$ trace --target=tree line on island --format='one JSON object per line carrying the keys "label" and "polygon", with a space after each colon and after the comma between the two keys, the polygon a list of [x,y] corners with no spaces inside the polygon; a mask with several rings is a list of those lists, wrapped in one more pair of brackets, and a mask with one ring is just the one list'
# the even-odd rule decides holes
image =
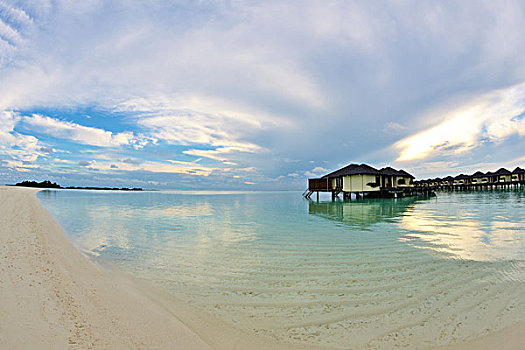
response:
{"label": "tree line on island", "polygon": [[83,187],[75,186],[63,187],[59,185],[48,180],[40,182],[32,181],[23,181],[15,184],[14,186],[28,187],[39,188],[43,188],[66,189],[72,189],[95,190],[103,190],[124,191],[143,191],[143,188],[130,188],[124,187],[120,188],[114,187],[95,187],[91,186]]}

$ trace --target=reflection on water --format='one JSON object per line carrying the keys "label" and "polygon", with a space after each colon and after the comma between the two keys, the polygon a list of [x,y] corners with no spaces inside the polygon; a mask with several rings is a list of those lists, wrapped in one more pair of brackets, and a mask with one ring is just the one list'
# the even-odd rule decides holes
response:
{"label": "reflection on water", "polygon": [[299,193],[97,193],[81,191],[46,191],[38,193],[41,202],[60,222],[75,245],[98,261],[110,261],[119,268],[205,310],[228,323],[245,331],[294,343],[341,348],[405,348],[426,349],[473,337],[525,320],[525,275],[524,236],[525,198],[523,192],[441,193],[436,197],[316,203],[303,200]]}
{"label": "reflection on water", "polygon": [[415,203],[424,199],[421,197],[406,197],[397,199],[366,199],[358,201],[347,201],[319,202],[309,201],[309,214],[316,215],[324,218],[364,227],[373,224],[380,222],[395,222],[392,219],[402,215],[407,211],[413,210]]}
{"label": "reflection on water", "polygon": [[357,201],[309,202],[309,214],[351,225],[366,230],[367,226],[383,222],[390,222],[405,232],[398,240],[417,248],[430,250],[452,258],[483,261],[500,260],[516,260],[525,259],[525,223],[523,205],[523,192],[464,193],[441,193],[439,201],[434,197],[408,197],[397,199],[368,199]]}
{"label": "reflection on water", "polygon": [[441,194],[441,200],[436,203],[422,203],[414,208],[410,215],[403,216],[400,227],[409,232],[401,240],[417,248],[429,249],[446,254],[453,258],[482,261],[507,260],[525,260],[525,212],[523,202],[523,192],[497,192],[491,193]]}

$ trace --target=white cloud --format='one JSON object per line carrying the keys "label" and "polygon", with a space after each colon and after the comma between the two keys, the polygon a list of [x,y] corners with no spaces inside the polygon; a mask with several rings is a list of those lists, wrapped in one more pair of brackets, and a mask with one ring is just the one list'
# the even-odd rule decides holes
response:
{"label": "white cloud", "polygon": [[9,167],[16,168],[20,170],[23,165],[23,169],[30,167],[23,163],[26,162],[34,162],[37,158],[43,154],[40,150],[39,140],[35,136],[21,134],[14,131],[16,124],[20,121],[20,117],[15,113],[8,111],[0,111],[0,153],[11,157],[7,161]]}
{"label": "white cloud", "polygon": [[113,160],[83,161],[79,162],[79,165],[84,166],[88,166],[92,169],[100,170],[109,172],[117,169],[120,171],[144,171],[154,173],[189,174],[190,175],[207,176],[216,171],[224,171],[224,169],[204,166],[194,162],[186,162],[173,160],[159,161],[130,162],[126,159],[117,161]]}
{"label": "white cloud", "polygon": [[317,177],[323,174],[328,172],[328,170],[322,167],[316,167],[310,171],[305,171],[304,174],[305,176],[310,177]]}
{"label": "white cloud", "polygon": [[205,150],[191,149],[183,151],[182,153],[190,155],[199,157],[203,157],[212,159],[217,160],[229,165],[236,165],[236,163],[228,160],[230,155],[233,153],[243,152],[244,153],[255,153],[261,150],[261,147],[255,145],[251,145],[247,144],[240,147],[220,147],[213,150]]}
{"label": "white cloud", "polygon": [[172,98],[164,96],[159,97],[134,99],[121,103],[114,108],[116,112],[134,113],[138,124],[149,131],[154,137],[179,144],[207,144],[215,146],[242,146],[246,144],[236,140],[247,133],[256,130],[267,128],[278,124],[282,127],[293,127],[292,123],[284,118],[279,118],[235,102],[213,97],[191,95],[187,96]]}
{"label": "white cloud", "polygon": [[407,127],[399,123],[395,122],[389,122],[386,124],[386,128],[387,130],[398,131],[405,130],[406,128]]}
{"label": "white cloud", "polygon": [[257,111],[252,111],[247,107],[240,104],[215,98],[196,96],[174,98],[161,97],[146,99],[142,98],[128,101],[120,104],[114,110],[118,112],[128,112],[133,114],[137,124],[143,128],[147,134],[154,138],[171,144],[188,145],[208,145],[216,148],[209,150],[190,149],[183,152],[185,154],[213,159],[231,164],[236,164],[229,158],[236,153],[255,153],[264,151],[264,148],[256,144],[244,140],[254,133],[274,126],[279,123],[283,127],[291,127],[290,123],[285,120],[279,121],[276,117]]}
{"label": "white cloud", "polygon": [[10,144],[15,142],[16,138],[14,134],[13,135],[14,128],[17,123],[20,119],[19,116],[12,112],[8,111],[0,111],[0,143],[5,144]]}
{"label": "white cloud", "polygon": [[328,170],[322,167],[314,167],[316,168],[312,169],[312,172],[317,173],[321,173],[328,172]]}
{"label": "white cloud", "polygon": [[[453,154],[457,155],[473,149],[483,142],[500,142],[514,134],[525,135],[525,93],[525,83],[504,89],[491,92],[468,102],[447,112],[442,122],[417,134],[404,139],[395,144],[396,148],[401,150],[397,161],[405,161]],[[437,119],[438,115],[433,117]]]}
{"label": "white cloud", "polygon": [[57,138],[67,139],[82,144],[103,147],[116,147],[124,145],[130,145],[137,144],[140,146],[144,145],[145,139],[136,137],[132,132],[113,133],[102,129],[84,126],[74,123],[60,120],[38,114],[34,114],[30,117],[24,117],[23,122],[36,129],[38,132],[47,134]]}

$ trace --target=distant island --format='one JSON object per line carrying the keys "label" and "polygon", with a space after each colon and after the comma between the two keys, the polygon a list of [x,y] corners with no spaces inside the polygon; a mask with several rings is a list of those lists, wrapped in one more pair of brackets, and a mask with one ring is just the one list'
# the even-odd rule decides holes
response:
{"label": "distant island", "polygon": [[67,189],[72,189],[95,190],[102,190],[123,191],[143,191],[143,188],[128,188],[124,187],[120,188],[114,187],[92,187],[94,186],[84,187],[75,186],[63,187],[48,180],[40,182],[32,181],[23,181],[16,184],[14,186],[28,187],[39,188],[44,188]]}

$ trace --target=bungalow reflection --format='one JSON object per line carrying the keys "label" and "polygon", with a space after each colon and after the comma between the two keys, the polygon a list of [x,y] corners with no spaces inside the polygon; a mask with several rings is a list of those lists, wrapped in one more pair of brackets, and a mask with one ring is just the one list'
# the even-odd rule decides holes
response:
{"label": "bungalow reflection", "polygon": [[394,221],[394,219],[403,215],[408,211],[412,211],[417,201],[425,200],[432,197],[405,197],[397,199],[366,199],[358,201],[317,202],[309,201],[309,214],[319,216],[331,220],[339,221],[347,224],[359,226],[366,226],[381,222],[385,222]]}

